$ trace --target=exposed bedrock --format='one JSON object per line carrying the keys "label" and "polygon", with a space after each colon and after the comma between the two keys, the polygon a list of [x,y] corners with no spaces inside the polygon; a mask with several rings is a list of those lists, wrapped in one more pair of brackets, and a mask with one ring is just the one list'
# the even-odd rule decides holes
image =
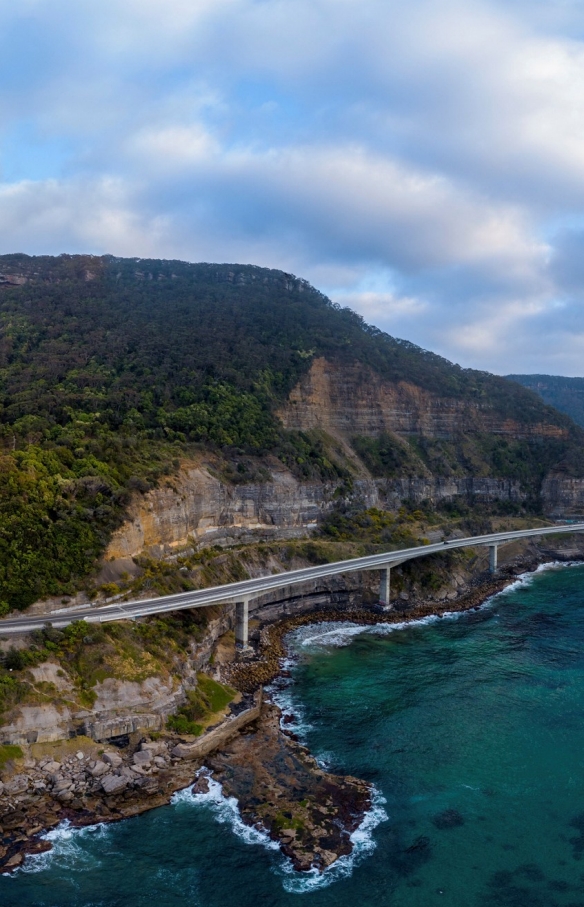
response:
{"label": "exposed bedrock", "polygon": [[566,429],[551,423],[522,423],[500,417],[489,400],[473,401],[455,396],[442,396],[405,381],[393,382],[385,379],[368,366],[357,362],[339,365],[320,357],[314,360],[310,369],[290,394],[289,401],[279,414],[287,428],[306,431],[312,429],[324,430],[334,436],[347,439],[357,435],[375,437],[382,433],[395,433],[399,435],[420,435],[433,438],[451,438],[461,433],[474,432],[494,432],[514,437],[566,437]]}
{"label": "exposed bedrock", "polygon": [[[274,469],[272,482],[232,486],[213,476],[208,469],[185,462],[177,475],[169,482],[136,499],[131,506],[130,517],[115,533],[105,554],[105,561],[130,559],[144,552],[162,555],[190,542],[210,544],[227,544],[253,540],[304,536],[316,527],[320,518],[338,503],[333,483],[301,483],[284,469]],[[463,497],[485,502],[504,500],[520,502],[525,496],[519,482],[506,479],[483,477],[405,477],[393,479],[360,479],[355,482],[350,496],[366,507],[379,507],[396,511],[404,500],[441,502]],[[584,508],[584,480],[561,477],[550,477],[544,481],[542,492],[545,508],[551,514],[566,515]]]}
{"label": "exposed bedrock", "polygon": [[[493,433],[505,439],[560,438],[567,430],[544,422],[522,424],[499,417],[487,403],[437,395],[405,382],[388,382],[362,364],[339,366],[319,357],[291,394],[279,415],[286,428],[324,433],[354,471],[354,481],[350,492],[333,482],[300,481],[275,458],[264,462],[272,477],[268,481],[236,485],[223,481],[214,471],[212,463],[183,461],[178,473],[145,495],[137,496],[130,508],[129,518],[114,535],[106,553],[106,560],[130,559],[144,551],[160,555],[188,542],[229,544],[252,539],[298,537],[314,528],[321,517],[338,503],[340,493],[369,507],[374,506],[396,509],[406,500],[440,502],[462,497],[479,501],[521,501],[527,496],[519,481],[493,476],[454,475],[449,477],[433,475],[420,459],[419,474],[385,479],[373,479],[350,445],[355,436],[377,437],[384,432],[404,441],[413,436],[454,440],[462,434]],[[567,515],[584,510],[584,480],[551,473],[544,480],[540,491],[545,511],[553,515]]]}

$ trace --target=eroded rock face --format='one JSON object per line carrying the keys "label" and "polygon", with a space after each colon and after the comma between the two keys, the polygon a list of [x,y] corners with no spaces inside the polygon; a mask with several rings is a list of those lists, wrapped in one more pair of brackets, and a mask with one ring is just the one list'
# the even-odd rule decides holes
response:
{"label": "eroded rock face", "polygon": [[186,543],[189,539],[208,539],[209,544],[218,539],[230,538],[236,541],[251,535],[302,534],[316,522],[333,493],[334,487],[319,483],[300,483],[283,467],[273,465],[271,482],[234,486],[221,482],[204,467],[185,462],[177,475],[166,483],[137,499],[131,509],[131,518],[114,535],[105,555],[105,562],[114,559],[128,559],[144,551],[161,547],[169,549]]}
{"label": "eroded rock face", "polygon": [[408,382],[389,382],[362,363],[344,363],[341,367],[321,357],[314,360],[310,369],[291,393],[288,404],[278,413],[287,428],[300,430],[321,429],[336,437],[349,438],[356,435],[375,437],[384,432],[438,438],[448,438],[460,433],[479,430],[488,432],[495,431],[518,437],[566,437],[567,431],[558,426],[546,423],[520,424],[509,419],[503,420],[495,415],[488,404],[434,394]]}
{"label": "eroded rock face", "polygon": [[[420,460],[418,476],[383,480],[373,480],[350,446],[354,435],[373,437],[385,432],[406,438],[415,434],[431,438],[452,438],[463,432],[495,432],[509,438],[562,438],[567,430],[549,423],[523,424],[494,415],[489,404],[436,395],[407,382],[388,382],[364,365],[358,363],[339,366],[319,357],[291,393],[290,398],[278,414],[287,428],[308,431],[315,429],[328,433],[355,468],[354,493],[365,507],[379,506],[397,510],[404,500],[440,502],[468,495],[484,501],[504,500],[521,501],[525,496],[519,482],[495,477],[434,477]],[[114,535],[105,555],[104,581],[108,581],[107,562],[118,561],[121,569],[133,572],[133,557],[145,551],[160,555],[188,542],[236,542],[259,538],[304,536],[335,503],[335,483],[300,482],[275,459],[269,463],[271,481],[234,486],[222,481],[205,465],[184,461],[178,474],[147,494],[136,498],[131,508],[130,518]],[[543,483],[542,494],[547,512],[560,515],[584,510],[584,480],[551,474]]]}
{"label": "eroded rock face", "polygon": [[19,745],[40,742],[52,742],[65,739],[69,736],[69,728],[72,716],[71,711],[65,704],[61,704],[58,709],[55,705],[47,703],[42,705],[34,706],[20,706],[16,714],[9,723],[0,728],[0,742]]}

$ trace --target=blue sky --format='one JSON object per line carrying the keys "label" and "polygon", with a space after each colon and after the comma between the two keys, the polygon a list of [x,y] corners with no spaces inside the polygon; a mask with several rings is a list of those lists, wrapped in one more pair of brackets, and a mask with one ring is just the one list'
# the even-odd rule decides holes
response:
{"label": "blue sky", "polygon": [[570,0],[463,0],[109,0],[0,0],[0,252],[50,253],[77,252],[253,263],[294,272],[393,335],[404,337],[464,365],[497,371],[584,375],[584,4]]}

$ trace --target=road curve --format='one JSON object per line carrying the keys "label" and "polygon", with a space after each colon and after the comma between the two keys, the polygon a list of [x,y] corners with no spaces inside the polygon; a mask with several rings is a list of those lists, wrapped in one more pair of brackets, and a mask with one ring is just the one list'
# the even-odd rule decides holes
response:
{"label": "road curve", "polygon": [[53,627],[62,628],[74,621],[82,619],[90,623],[97,623],[136,618],[166,612],[250,599],[277,588],[284,588],[341,573],[379,569],[419,557],[446,550],[484,545],[495,545],[514,540],[551,534],[567,534],[584,531],[584,523],[498,533],[447,541],[337,562],[213,587],[150,599],[111,604],[99,607],[89,605],[49,612],[41,616],[0,619],[0,636],[27,633],[45,626],[49,620]]}

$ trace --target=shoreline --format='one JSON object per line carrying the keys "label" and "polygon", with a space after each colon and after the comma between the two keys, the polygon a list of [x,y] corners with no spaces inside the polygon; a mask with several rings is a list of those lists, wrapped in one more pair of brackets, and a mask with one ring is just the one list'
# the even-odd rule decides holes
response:
{"label": "shoreline", "polygon": [[[128,761],[134,759],[132,789],[127,780],[121,792],[124,799],[118,799],[115,791],[92,792],[91,802],[75,803],[73,797],[58,799],[59,793],[39,791],[38,803],[13,803],[12,808],[0,816],[0,824],[4,837],[0,846],[0,873],[10,872],[21,866],[26,856],[50,850],[52,845],[41,836],[66,820],[75,828],[123,820],[169,803],[175,793],[193,786],[202,768],[212,761],[219,765],[229,748],[237,748],[238,741],[250,735],[238,729],[228,742],[223,741],[207,753],[190,757],[173,755],[170,747],[185,750],[190,746],[177,735],[170,735],[159,742],[143,741],[140,752],[159,753],[160,767],[157,779],[139,772],[140,764],[133,752]],[[457,599],[445,602],[421,601],[414,607],[384,611],[377,605],[350,609],[326,608],[282,619],[262,627],[254,660],[236,662],[225,667],[226,678],[244,694],[257,694],[257,690],[276,679],[283,672],[281,662],[286,656],[285,636],[296,628],[314,623],[348,621],[363,626],[406,624],[428,617],[475,610],[525,574],[533,573],[546,564],[568,565],[584,562],[584,558],[550,559],[550,553],[530,557],[503,568],[496,577],[476,576],[474,588]],[[291,858],[296,869],[309,869],[305,856],[294,852],[294,836],[278,834],[273,827],[269,836],[278,841],[282,852]],[[348,833],[359,827],[367,812],[366,798],[360,786],[356,789],[360,806],[344,830]],[[318,771],[323,772],[306,748],[299,743],[292,732],[283,728],[278,731],[288,746],[303,752]],[[258,827],[258,814],[245,809],[243,801],[237,797],[241,820],[251,827]],[[348,850],[344,839],[342,854],[320,848],[325,854],[320,866],[321,871]],[[350,781],[363,786],[360,780],[331,775],[340,782]],[[228,794],[236,796],[236,785],[228,784]],[[256,726],[261,727],[261,718],[255,717]],[[268,710],[277,708],[271,703],[267,703]],[[119,753],[118,757],[121,765],[124,761]]]}

